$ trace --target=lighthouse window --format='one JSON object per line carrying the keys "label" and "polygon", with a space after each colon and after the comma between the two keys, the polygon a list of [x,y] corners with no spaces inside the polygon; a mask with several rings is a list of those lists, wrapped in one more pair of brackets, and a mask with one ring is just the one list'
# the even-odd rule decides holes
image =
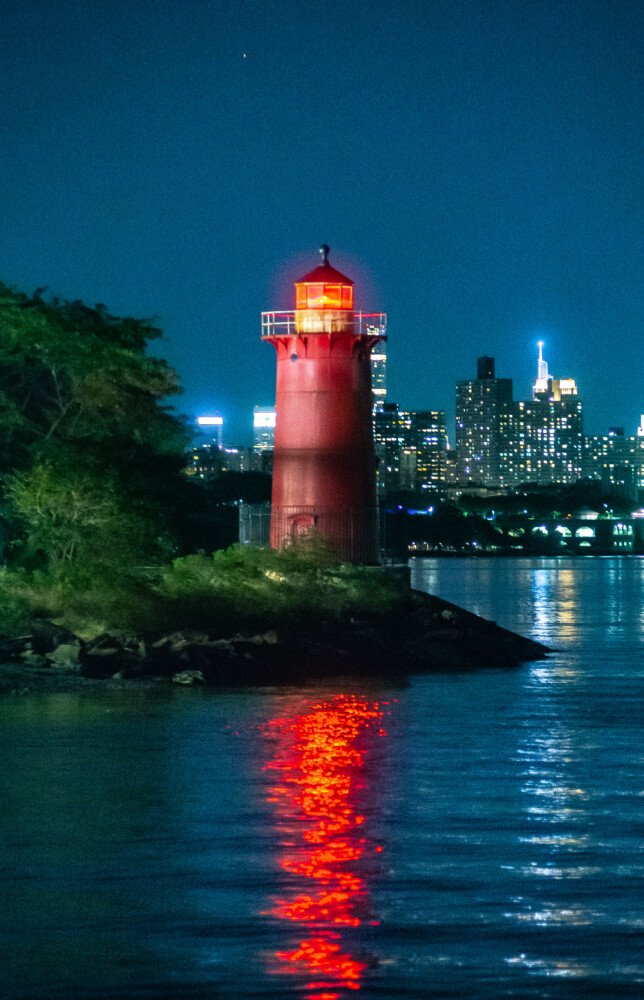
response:
{"label": "lighthouse window", "polygon": [[342,286],[341,291],[341,307],[351,309],[353,306],[353,290],[351,286]]}
{"label": "lighthouse window", "polygon": [[308,308],[323,308],[324,304],[324,285],[320,284],[311,284],[307,286],[308,292]]}
{"label": "lighthouse window", "polygon": [[296,309],[302,309],[307,308],[307,286],[304,284],[296,284]]}
{"label": "lighthouse window", "polygon": [[324,285],[324,305],[328,308],[341,308],[342,299],[341,296],[341,285]]}

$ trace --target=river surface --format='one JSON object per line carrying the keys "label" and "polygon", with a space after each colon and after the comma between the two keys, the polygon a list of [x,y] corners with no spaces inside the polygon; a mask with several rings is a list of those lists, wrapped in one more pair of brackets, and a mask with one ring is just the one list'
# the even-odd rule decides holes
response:
{"label": "river surface", "polygon": [[493,668],[418,676],[399,686],[347,681],[309,689],[104,691],[7,698],[0,705],[0,995],[4,999],[276,998],[310,1000],[448,998],[642,998],[644,994],[644,692],[644,558],[521,559],[426,559],[413,563],[413,584],[557,648],[547,660],[508,669]]}

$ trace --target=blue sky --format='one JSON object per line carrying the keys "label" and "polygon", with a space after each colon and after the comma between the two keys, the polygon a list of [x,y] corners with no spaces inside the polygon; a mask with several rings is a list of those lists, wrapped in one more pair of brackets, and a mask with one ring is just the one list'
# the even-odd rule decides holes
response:
{"label": "blue sky", "polygon": [[273,403],[275,362],[273,348],[260,342],[260,311],[292,307],[292,282],[317,263],[317,246],[329,243],[332,263],[355,279],[357,308],[389,313],[389,397],[407,408],[453,408],[455,380],[475,376],[477,355],[495,355],[498,376],[514,378],[516,398],[529,397],[540,338],[553,376],[576,378],[584,402],[587,432],[602,433],[617,423],[633,434],[644,409],[642,262],[642,43],[644,8],[639,2],[463,0],[235,3],[200,0],[58,0],[0,0],[3,76],[0,106],[0,280],[28,291],[45,285],[61,296],[105,303],[113,313],[157,317],[166,337],[158,350],[178,369],[186,391],[177,406],[190,415],[218,408],[228,418],[228,443],[249,436],[252,406]]}

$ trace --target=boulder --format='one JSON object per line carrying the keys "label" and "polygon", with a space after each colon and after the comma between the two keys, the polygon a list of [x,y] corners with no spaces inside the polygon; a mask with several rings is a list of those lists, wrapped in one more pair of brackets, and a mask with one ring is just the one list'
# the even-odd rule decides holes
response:
{"label": "boulder", "polygon": [[30,650],[28,650],[21,654],[24,666],[30,668],[37,668],[48,667],[51,665],[49,659],[44,655],[36,653]]}
{"label": "boulder", "polygon": [[76,635],[67,629],[46,620],[35,620],[31,628],[31,639],[34,652],[41,654],[46,654],[52,652],[59,646],[63,644],[68,644],[80,641]]}
{"label": "boulder", "polygon": [[21,655],[26,652],[30,653],[33,648],[32,639],[31,635],[24,635],[22,636],[4,636],[0,637],[0,654],[3,658],[7,656],[11,657]]}
{"label": "boulder", "polygon": [[175,673],[172,677],[172,682],[181,685],[192,685],[196,682],[200,683],[204,683],[204,678],[203,673],[199,670],[187,670]]}
{"label": "boulder", "polygon": [[60,644],[53,650],[45,655],[52,667],[62,669],[76,671],[80,671],[81,667],[80,659],[81,651],[81,641],[77,639],[72,642],[65,642]]}
{"label": "boulder", "polygon": [[89,676],[98,678],[112,676],[117,672],[122,670],[126,671],[127,676],[135,676],[145,672],[147,666],[145,645],[137,636],[122,632],[109,632],[100,635],[86,644],[82,657],[83,671]]}

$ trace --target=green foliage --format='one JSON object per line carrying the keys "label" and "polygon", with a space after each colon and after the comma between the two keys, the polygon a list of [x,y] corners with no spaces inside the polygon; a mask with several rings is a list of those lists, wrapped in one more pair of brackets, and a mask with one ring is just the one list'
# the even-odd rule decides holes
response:
{"label": "green foliage", "polygon": [[135,559],[143,559],[156,545],[150,534],[150,524],[132,504],[127,503],[127,495],[113,470],[103,470],[100,476],[87,469],[40,463],[30,469],[8,477],[6,494],[15,514],[25,527],[30,551],[42,552],[52,569],[60,569],[67,564],[79,562],[84,568],[99,564],[107,571],[122,564],[130,566]]}
{"label": "green foliage", "polygon": [[164,617],[179,627],[215,628],[220,631],[285,627],[310,619],[314,623],[391,609],[404,596],[405,590],[394,577],[378,569],[339,564],[331,552],[318,540],[312,539],[292,546],[281,552],[248,546],[236,545],[210,556],[194,555],[176,559],[162,574],[156,591],[165,607]]}
{"label": "green foliage", "polygon": [[145,635],[195,628],[226,637],[239,632],[254,633],[270,628],[282,630],[310,623],[311,628],[325,627],[323,623],[382,614],[393,614],[408,596],[408,589],[392,574],[380,569],[339,564],[325,547],[315,540],[281,552],[238,545],[208,556],[196,554],[175,559],[171,564],[156,570],[106,573],[101,566],[68,565],[58,572],[17,570],[0,572],[0,613],[7,613],[0,632],[6,634],[19,629],[33,617],[45,617],[88,639],[108,629],[126,629]]}
{"label": "green foliage", "polygon": [[91,570],[87,567],[68,566],[63,571],[11,569],[0,569],[0,635],[11,635],[29,631],[29,625],[35,619],[47,619],[65,627],[86,640],[111,629],[137,630],[153,620],[153,606],[156,599],[143,575],[121,573],[113,575],[96,566]]}
{"label": "green foliage", "polygon": [[162,360],[145,355],[146,343],[161,334],[149,321],[112,317],[101,304],[92,309],[79,302],[46,300],[39,291],[31,299],[0,284],[0,481],[4,515],[14,533],[14,551],[27,560],[37,557],[53,570],[80,560],[100,559],[113,565],[124,552],[132,558],[162,559],[167,555],[181,499],[180,477],[186,437],[184,426],[162,403],[165,398],[180,391],[176,373]]}
{"label": "green foliage", "polygon": [[0,570],[0,635],[5,636],[19,635],[28,632],[32,616],[30,603],[22,591],[22,585],[24,581],[24,574],[16,571],[9,571],[3,566]]}

